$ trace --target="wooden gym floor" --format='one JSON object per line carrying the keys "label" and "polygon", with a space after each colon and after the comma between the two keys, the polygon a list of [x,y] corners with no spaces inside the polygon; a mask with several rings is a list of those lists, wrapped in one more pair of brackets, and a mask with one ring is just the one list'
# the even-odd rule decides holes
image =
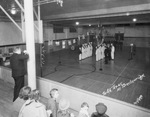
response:
{"label": "wooden gym floor", "polygon": [[[136,49],[136,54],[133,58],[133,60],[128,61],[129,57],[129,47],[123,47],[123,50],[116,50],[115,55],[115,60],[113,61],[109,61],[109,64],[104,64],[104,60],[96,62],[95,60],[95,56],[90,57],[85,59],[81,61],[78,61],[78,55],[76,51],[68,50],[63,50],[55,52],[53,52],[45,56],[45,63],[41,71],[43,79],[44,78],[49,79],[55,81],[75,87],[92,92],[96,93],[101,95],[105,93],[108,97],[114,98],[129,103],[134,104],[134,103],[139,106],[150,109],[150,48],[142,48],[140,47]],[[139,78],[139,75],[143,75],[142,79]],[[142,97],[138,102],[137,99],[141,97]],[[98,70],[102,67],[102,71]],[[112,87],[116,85],[116,88]]]}
{"label": "wooden gym floor", "polygon": [[[140,96],[141,95],[143,96],[139,102],[135,104],[137,105],[146,108],[150,109],[150,48],[137,48],[137,52],[133,59],[134,60],[128,61],[129,52],[129,48],[124,46],[123,51],[121,51],[117,50],[115,54],[115,59],[114,61],[110,61],[106,66],[102,60],[102,65],[100,67],[100,62],[95,62],[95,57],[91,57],[81,61],[78,61],[77,56],[78,58],[77,53],[70,50],[65,50],[52,53],[46,56],[45,60],[45,64],[42,70],[43,78],[45,78],[66,84],[75,87],[92,92],[102,95],[103,92],[110,88],[112,89],[110,90],[112,91],[108,93],[104,96],[106,96],[127,102],[133,104]],[[9,117],[8,114],[11,108],[13,96],[13,85],[3,81],[4,80],[0,80],[0,117]],[[118,86],[121,82],[126,84],[124,88],[119,89],[119,87],[115,89],[110,87],[114,86]],[[138,75],[141,75],[144,74],[143,80],[137,79]],[[98,69],[100,68],[104,69],[101,71]],[[128,86],[127,85],[127,83],[131,82],[132,81]],[[37,66],[39,68],[38,63]]]}

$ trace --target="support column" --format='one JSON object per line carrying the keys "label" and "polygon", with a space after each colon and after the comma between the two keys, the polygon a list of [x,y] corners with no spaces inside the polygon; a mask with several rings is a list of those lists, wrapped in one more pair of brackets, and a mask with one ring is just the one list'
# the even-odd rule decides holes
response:
{"label": "support column", "polygon": [[21,19],[22,31],[22,37],[24,44],[26,42],[25,39],[25,29],[24,18],[24,14],[22,10],[21,13]]}
{"label": "support column", "polygon": [[26,45],[27,51],[29,54],[29,59],[27,65],[28,65],[27,69],[28,75],[28,84],[32,89],[36,89],[36,71],[35,67],[36,69],[35,65],[36,67],[35,60],[35,45],[34,32],[34,28],[33,13],[33,0],[24,0],[25,18],[25,24],[26,40]]}

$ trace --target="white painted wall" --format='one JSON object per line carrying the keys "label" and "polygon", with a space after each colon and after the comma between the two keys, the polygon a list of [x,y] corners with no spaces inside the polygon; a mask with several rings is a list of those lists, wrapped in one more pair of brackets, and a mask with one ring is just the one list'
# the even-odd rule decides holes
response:
{"label": "white painted wall", "polygon": [[45,27],[43,28],[44,32],[44,35],[43,33],[44,37],[44,41],[56,40],[61,39],[73,38],[78,37],[78,34],[80,34],[82,30],[79,28],[80,29],[76,29],[78,30],[77,33],[71,33],[69,32],[69,28],[68,27],[64,27],[64,33],[53,33],[53,27]]}
{"label": "white painted wall", "polygon": [[119,31],[125,34],[123,35],[126,37],[150,37],[150,26],[127,26],[129,27],[125,26],[127,27],[120,27],[120,31],[118,26],[118,28],[113,27],[111,28],[110,26],[110,28],[106,28],[106,31],[108,29],[108,32],[112,33],[110,34],[114,34],[114,33]]}
{"label": "white painted wall", "polygon": [[[113,27],[105,27],[105,31],[106,29],[109,35],[107,36],[112,36],[119,31],[121,32],[119,33],[124,33],[124,36],[127,37],[150,37],[150,26],[131,26],[119,27],[115,27],[111,26]],[[86,32],[94,32],[98,33],[99,31],[98,27],[96,28],[88,27],[90,28],[85,28],[83,29],[85,33]]]}
{"label": "white painted wall", "polygon": [[150,26],[133,26],[129,27],[126,27],[124,28],[125,32],[124,33],[125,35],[123,36],[128,37],[150,37]]}
{"label": "white painted wall", "polygon": [[[0,45],[4,45],[15,44],[23,43],[21,32],[12,22],[0,22]],[[96,28],[90,28],[92,27],[87,28],[77,27],[77,33],[70,33],[68,27],[64,27],[64,33],[53,33],[53,27],[51,26],[47,27],[47,26],[43,28],[43,35],[44,41],[54,40],[61,39],[71,38],[78,37],[78,35],[85,34],[87,34],[87,32],[94,32],[98,33],[99,31],[98,27]],[[127,37],[150,37],[150,27],[149,25],[147,26],[135,26],[117,27],[105,27],[109,35],[109,36],[113,36],[114,34],[120,30],[120,32],[124,31],[124,36]],[[36,28],[35,31],[35,41],[37,41],[38,35]],[[20,26],[20,23],[19,24]]]}
{"label": "white painted wall", "polygon": [[13,23],[9,22],[0,22],[0,45],[6,45],[19,43],[17,44],[22,43],[23,43],[22,37],[21,33],[22,34],[21,32]]}
{"label": "white painted wall", "polygon": [[[120,33],[124,33],[124,38],[125,36],[123,43],[124,46],[128,46],[132,43],[136,44],[137,47],[150,47],[150,26],[128,26],[124,27],[105,27],[105,31],[106,30],[108,35],[105,36],[109,36],[114,37],[115,33],[119,33],[117,32],[120,31]],[[86,32],[95,32],[97,35],[99,31],[97,30],[99,30],[97,26],[97,28],[92,28],[88,27],[90,28],[83,29],[84,34]],[[105,39],[108,40],[113,40],[116,38],[111,38],[109,39]]]}

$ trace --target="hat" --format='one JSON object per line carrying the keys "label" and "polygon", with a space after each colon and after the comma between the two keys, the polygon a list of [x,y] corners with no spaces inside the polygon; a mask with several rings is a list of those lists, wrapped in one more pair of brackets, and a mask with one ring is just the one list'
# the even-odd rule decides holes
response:
{"label": "hat", "polygon": [[96,109],[99,114],[104,114],[107,110],[107,106],[102,103],[98,103],[96,106]]}
{"label": "hat", "polygon": [[65,110],[69,108],[70,104],[70,102],[68,100],[62,99],[59,101],[59,109],[61,110]]}

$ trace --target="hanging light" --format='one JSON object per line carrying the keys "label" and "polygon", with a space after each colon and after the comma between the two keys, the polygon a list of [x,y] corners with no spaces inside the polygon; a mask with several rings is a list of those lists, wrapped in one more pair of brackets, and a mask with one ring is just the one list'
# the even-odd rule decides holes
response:
{"label": "hanging light", "polygon": [[13,8],[10,10],[11,14],[15,15],[17,12],[18,11],[14,8]]}
{"label": "hanging light", "polygon": [[138,20],[135,18],[133,18],[133,22],[136,22]]}
{"label": "hanging light", "polygon": [[12,15],[14,15],[18,12],[18,8],[17,10],[15,3],[11,3],[10,8],[9,10]]}
{"label": "hanging light", "polygon": [[79,25],[79,22],[74,23],[77,25]]}

